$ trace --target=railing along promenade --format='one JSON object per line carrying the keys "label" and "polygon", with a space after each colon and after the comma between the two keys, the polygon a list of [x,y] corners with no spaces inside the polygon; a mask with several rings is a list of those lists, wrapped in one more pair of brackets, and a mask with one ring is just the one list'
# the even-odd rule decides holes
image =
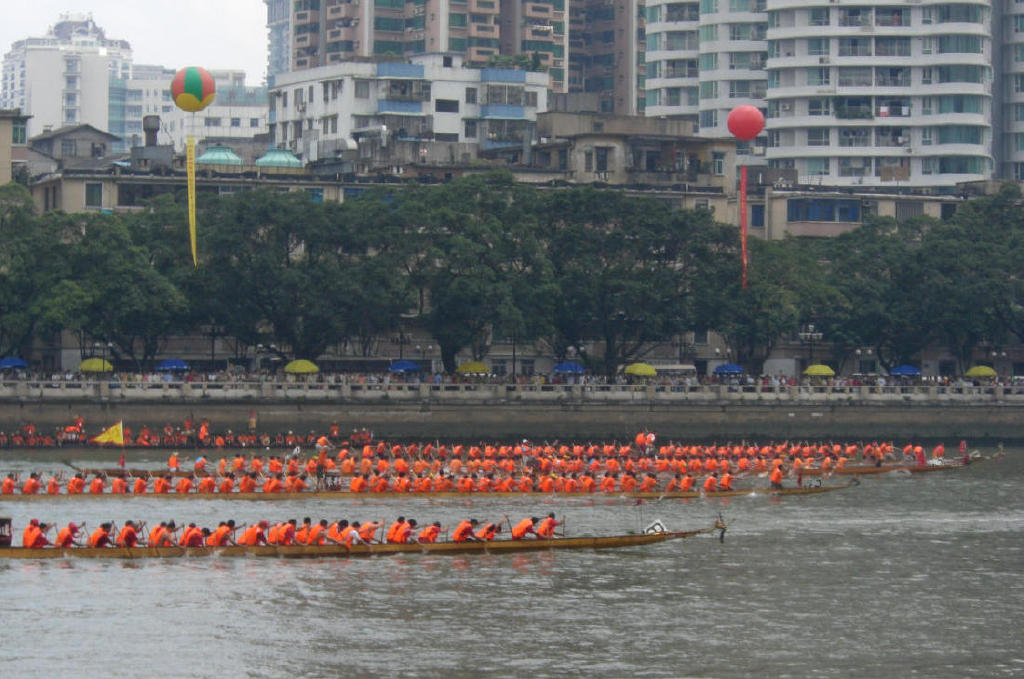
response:
{"label": "railing along promenade", "polygon": [[142,382],[96,380],[46,381],[0,381],[0,402],[16,403],[105,402],[164,403],[205,402],[306,402],[327,403],[475,405],[511,403],[534,404],[619,404],[668,405],[701,404],[879,405],[888,404],[1024,405],[1024,385],[891,385],[883,386],[815,385],[781,386],[749,385],[662,385],[545,384],[537,385],[478,383],[345,383],[250,381]]}

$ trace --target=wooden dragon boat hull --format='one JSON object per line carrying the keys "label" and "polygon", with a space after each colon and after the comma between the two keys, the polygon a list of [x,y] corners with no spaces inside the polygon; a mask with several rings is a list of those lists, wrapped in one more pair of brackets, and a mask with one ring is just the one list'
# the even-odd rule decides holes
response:
{"label": "wooden dragon boat hull", "polygon": [[499,540],[488,542],[444,542],[428,544],[383,544],[342,546],[338,545],[323,545],[194,547],[66,548],[34,548],[12,547],[0,548],[0,559],[38,559],[83,558],[126,559],[195,557],[262,557],[295,558],[362,557],[401,554],[436,554],[445,555],[479,553],[498,554],[516,552],[582,549],[605,549],[641,546],[690,537],[723,529],[723,525],[717,524],[709,528],[687,531],[649,533],[596,537],[579,537],[547,539]]}
{"label": "wooden dragon boat hull", "polygon": [[[961,470],[973,465],[1000,458],[1002,454],[971,459],[970,463],[955,462],[947,464],[927,464],[923,465],[893,464],[885,464],[878,466],[855,465],[845,467],[839,470],[832,470],[830,474],[841,475],[873,475],[891,472],[925,473],[932,472]],[[819,476],[825,473],[821,468],[804,468],[801,473],[805,476]]]}
{"label": "wooden dragon boat hull", "polygon": [[229,500],[262,501],[339,499],[343,500],[366,499],[440,499],[549,498],[624,499],[685,499],[731,497],[755,495],[784,496],[820,494],[844,489],[857,484],[856,479],[842,485],[830,485],[793,487],[776,490],[766,488],[744,489],[706,493],[702,491],[600,492],[545,493],[541,492],[480,492],[468,493],[453,491],[425,492],[419,493],[410,492],[354,493],[346,491],[314,491],[295,493],[274,493],[252,492],[219,493],[115,494],[108,493],[98,494],[85,493],[72,495],[62,494],[54,495],[44,494],[26,495],[20,494],[0,495],[0,502],[39,502],[64,499],[101,500],[142,498],[186,501],[193,500]]}

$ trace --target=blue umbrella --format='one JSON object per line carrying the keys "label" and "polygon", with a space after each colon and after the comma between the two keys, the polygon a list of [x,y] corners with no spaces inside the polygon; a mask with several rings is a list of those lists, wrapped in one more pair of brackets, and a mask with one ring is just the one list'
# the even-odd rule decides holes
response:
{"label": "blue umbrella", "polygon": [[744,373],[744,369],[740,365],[731,363],[725,363],[714,368],[713,373],[717,375],[740,375]]}
{"label": "blue umbrella", "polygon": [[421,372],[422,370],[421,366],[416,362],[407,360],[398,360],[392,362],[389,366],[388,370],[395,373],[404,372]]}
{"label": "blue umbrella", "polygon": [[185,361],[178,359],[167,359],[160,362],[156,367],[156,371],[165,371],[169,372],[178,371],[189,371],[189,366]]}
{"label": "blue umbrella", "polygon": [[921,372],[917,367],[907,364],[896,366],[896,367],[889,371],[890,376],[920,376]]}
{"label": "blue umbrella", "polygon": [[564,361],[554,366],[553,371],[554,373],[573,374],[581,374],[585,372],[585,368],[579,363],[572,361]]}
{"label": "blue umbrella", "polygon": [[7,357],[0,360],[0,369],[21,368],[27,368],[27,363],[23,359],[15,357]]}

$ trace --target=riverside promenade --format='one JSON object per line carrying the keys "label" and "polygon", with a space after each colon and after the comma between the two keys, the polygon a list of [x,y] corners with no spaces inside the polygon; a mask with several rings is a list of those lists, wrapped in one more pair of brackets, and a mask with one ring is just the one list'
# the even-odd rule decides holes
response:
{"label": "riverside promenade", "polygon": [[135,426],[180,422],[185,416],[210,418],[220,428],[245,429],[250,415],[258,417],[260,431],[323,429],[335,423],[344,429],[368,427],[384,437],[601,439],[627,437],[644,428],[675,439],[858,438],[901,437],[1024,440],[1024,386],[950,386],[896,385],[892,386],[634,385],[523,385],[480,383],[438,384],[429,383],[343,384],[261,381],[201,382],[129,382],[101,380],[0,382],[0,426],[10,429],[30,420],[41,427],[63,425],[78,413],[92,423],[123,419]]}

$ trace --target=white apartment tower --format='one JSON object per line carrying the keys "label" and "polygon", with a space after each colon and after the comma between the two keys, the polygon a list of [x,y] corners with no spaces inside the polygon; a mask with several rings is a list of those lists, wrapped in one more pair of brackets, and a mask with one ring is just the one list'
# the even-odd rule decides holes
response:
{"label": "white apartment tower", "polygon": [[698,1],[682,2],[675,0],[648,0],[646,7],[646,57],[645,114],[652,117],[691,118],[696,120],[700,109],[698,60],[700,52],[698,35],[700,14]]}
{"label": "white apartment tower", "polygon": [[933,187],[989,178],[993,171],[993,86],[992,3],[988,0],[935,1],[807,0],[767,0],[768,18],[768,165],[795,170],[801,184]]}
{"label": "white apartment tower", "polygon": [[1000,146],[1001,160],[1000,176],[1024,182],[1024,0],[1003,0],[1003,14],[1001,24],[1003,42],[1002,61],[1002,87],[999,93],[1003,100],[1002,121],[1002,128],[1006,133]]}
{"label": "white apartment tower", "polygon": [[0,109],[18,108],[31,117],[28,122],[28,136],[33,137],[48,128],[55,128],[87,122],[102,130],[108,130],[109,86],[111,78],[129,78],[131,69],[132,51],[128,41],[107,39],[102,29],[96,25],[89,15],[63,14],[44,36],[29,38],[15,42],[4,56],[0,102]]}
{"label": "white apartment tower", "polygon": [[[691,118],[698,122],[700,136],[712,138],[732,138],[726,126],[728,113],[738,105],[749,104],[764,109],[766,92],[767,20],[764,0],[648,0],[646,14],[646,115]],[[736,149],[742,163],[762,165],[765,139],[763,135],[752,143],[741,142]]]}
{"label": "white apartment tower", "polygon": [[[730,111],[737,106],[747,104],[763,108],[766,89],[765,63],[767,54],[765,0],[700,0],[699,48],[699,124],[701,136],[716,137],[731,137],[727,127],[727,118]],[[740,148],[736,153],[743,156],[746,149]]]}

